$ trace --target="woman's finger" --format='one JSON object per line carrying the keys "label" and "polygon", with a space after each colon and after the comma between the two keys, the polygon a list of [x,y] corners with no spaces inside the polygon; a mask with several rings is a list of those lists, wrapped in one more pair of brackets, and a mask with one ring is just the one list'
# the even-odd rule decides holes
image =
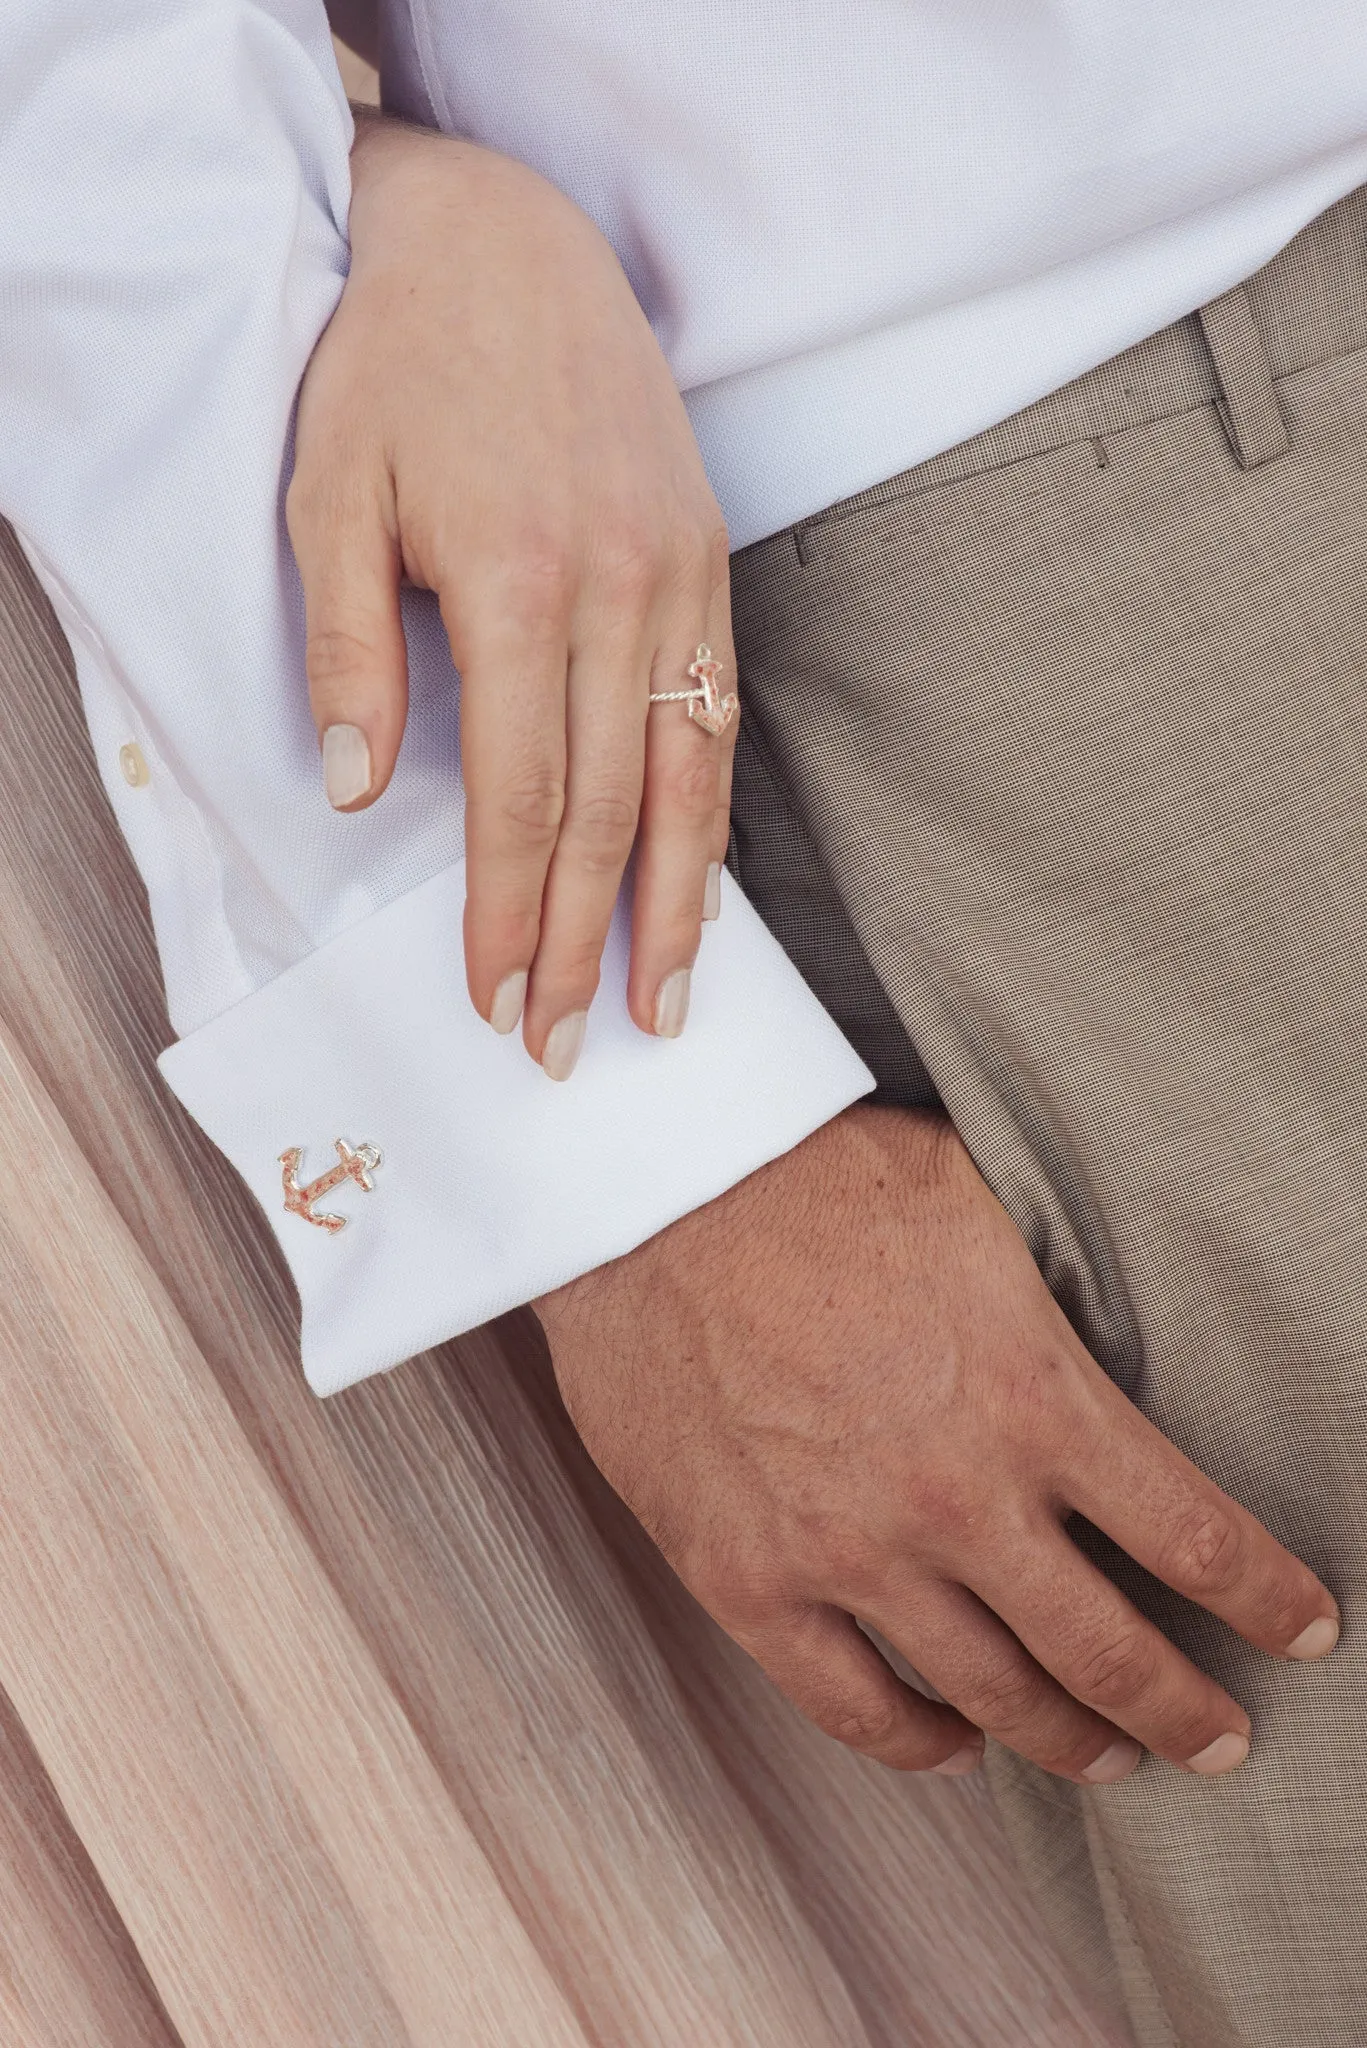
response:
{"label": "woman's finger", "polygon": [[[690,716],[690,703],[675,701],[652,704],[646,737],[646,767],[634,889],[632,953],[628,998],[630,1013],[641,1028],[667,1038],[680,1035],[687,1020],[693,965],[698,949],[716,843],[719,800],[737,715],[732,710],[725,731],[712,733]],[[711,594],[705,630],[716,638],[702,641],[683,619],[663,640],[652,678],[653,691],[669,692],[698,686],[689,668],[711,669],[713,686],[722,700],[734,697],[734,659],[725,609]],[[700,645],[711,651],[700,663]]]}
{"label": "woman's finger", "polygon": [[520,1022],[541,930],[543,895],[564,812],[567,767],[566,700],[569,610],[555,591],[503,587],[503,580],[471,573],[468,585],[481,591],[479,612],[447,623],[461,671],[461,751],[466,793],[466,896],[464,940],[468,986],[476,1009],[499,1033],[511,1033]]}
{"label": "woman's finger", "polygon": [[730,816],[733,769],[738,717],[724,736],[717,805],[709,844],[709,857],[704,890],[703,922],[712,922],[721,914],[721,874],[729,847],[731,821]]}
{"label": "woman's finger", "polygon": [[392,775],[404,729],[407,707],[407,655],[399,608],[400,557],[380,506],[365,498],[350,502],[339,484],[321,490],[308,474],[297,472],[286,499],[287,522],[306,600],[306,664],[311,708],[320,739],[326,794],[335,808],[350,811],[366,808],[382,793]]}
{"label": "woman's finger", "polygon": [[[740,721],[738,713],[731,720],[721,739],[721,757],[717,806],[710,843],[703,912],[704,921],[713,921],[721,912],[721,869],[725,861],[730,839],[730,813],[733,771]],[[729,571],[726,579],[719,587],[713,603],[721,619],[712,627],[718,638],[713,644],[734,647],[730,618]],[[731,687],[739,694],[739,677],[734,676]]]}
{"label": "woman's finger", "polygon": [[644,769],[646,708],[652,638],[647,625],[624,606],[609,613],[597,607],[572,634],[567,693],[567,761],[564,811],[544,890],[539,941],[532,970],[523,1029],[526,1047],[554,1079],[568,1079],[583,1040],[589,1006],[597,989],[603,949],[637,831]]}

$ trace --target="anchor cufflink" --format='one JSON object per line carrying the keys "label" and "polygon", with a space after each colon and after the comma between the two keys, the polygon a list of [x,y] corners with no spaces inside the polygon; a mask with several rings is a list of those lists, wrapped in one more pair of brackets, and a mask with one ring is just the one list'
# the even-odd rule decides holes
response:
{"label": "anchor cufflink", "polygon": [[298,1175],[303,1156],[303,1147],[291,1147],[280,1155],[285,1210],[331,1233],[336,1233],[345,1227],[348,1219],[343,1215],[333,1212],[314,1213],[312,1204],[350,1178],[366,1192],[373,1191],[374,1183],[370,1176],[383,1161],[379,1147],[365,1143],[353,1150],[343,1138],[334,1141],[339,1163],[311,1181],[301,1185]]}

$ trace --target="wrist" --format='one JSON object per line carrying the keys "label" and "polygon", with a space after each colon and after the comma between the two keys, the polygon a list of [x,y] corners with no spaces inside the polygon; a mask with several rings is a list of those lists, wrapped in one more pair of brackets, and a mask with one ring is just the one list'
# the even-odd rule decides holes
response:
{"label": "wrist", "polygon": [[350,160],[352,190],[349,229],[354,258],[368,251],[373,228],[374,252],[378,256],[391,248],[406,224],[421,217],[430,203],[449,203],[453,176],[464,160],[490,155],[481,146],[427,129],[371,107],[354,109],[355,131]]}
{"label": "wrist", "polygon": [[531,1303],[554,1349],[558,1331],[593,1314],[594,1303],[608,1292],[637,1294],[644,1319],[653,1295],[706,1292],[710,1259],[719,1244],[729,1247],[731,1262],[754,1263],[753,1285],[762,1293],[767,1244],[847,1225],[861,1202],[889,1199],[895,1204],[925,1195],[943,1175],[949,1148],[957,1142],[952,1123],[941,1110],[888,1108],[860,1101],[853,1104],[790,1150],[698,1209],[682,1217],[621,1258],[577,1277]]}

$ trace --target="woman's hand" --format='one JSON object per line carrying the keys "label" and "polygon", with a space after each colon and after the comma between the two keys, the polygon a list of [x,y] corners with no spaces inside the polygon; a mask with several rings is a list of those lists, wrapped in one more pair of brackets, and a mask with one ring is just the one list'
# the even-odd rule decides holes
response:
{"label": "woman's hand", "polygon": [[472,145],[367,117],[353,150],[352,272],[304,380],[287,519],[307,598],[309,688],[331,801],[345,811],[374,803],[392,775],[406,716],[406,655],[398,605],[401,578],[437,592],[462,686],[462,754],[467,796],[465,954],[471,999],[497,1031],[523,1024],[525,1046],[557,1080],[574,1068],[626,859],[637,844],[629,1008],[640,1028],[673,1037],[682,1029],[702,917],[716,913],[735,727],[714,738],[690,719],[686,703],[648,706],[649,692],[690,688],[688,667],[705,641],[733,678],[725,530],[669,370],[612,250],[591,221],[524,165]]}

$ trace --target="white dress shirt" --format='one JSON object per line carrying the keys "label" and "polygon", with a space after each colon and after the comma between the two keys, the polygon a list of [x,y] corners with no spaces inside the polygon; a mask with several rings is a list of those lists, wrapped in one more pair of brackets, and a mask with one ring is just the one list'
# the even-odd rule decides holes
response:
{"label": "white dress shirt", "polygon": [[[475,1016],[463,987],[458,687],[431,600],[408,600],[413,709],[395,783],[373,812],[342,818],[326,806],[303,678],[301,602],[280,515],[294,393],[344,278],[350,123],[318,0],[0,0],[0,510],[13,519],[71,641],[103,781],[148,888],[175,1032],[162,1072],[263,1203],[299,1286],[309,1382],[326,1394],[620,1253],[779,1154],[868,1089],[870,1077],[733,887],[704,942],[686,1034],[652,1041],[626,1020],[621,919],[579,1069],[560,1087]],[[751,539],[984,426],[1241,277],[1367,172],[1367,24],[1358,0],[1304,0],[1293,27],[1268,0],[919,4],[906,0],[633,0],[434,0],[388,21],[394,93],[405,107],[528,156],[597,216],[618,247],[685,392],[735,540]],[[334,1233],[287,1206],[281,1153],[300,1146],[305,1183],[336,1162],[335,1141],[380,1148],[369,1189],[350,1177],[312,1206],[347,1219]]]}
{"label": "white dress shirt", "polygon": [[836,0],[381,0],[386,100],[397,111],[499,148],[536,166],[595,218],[614,243],[680,383],[735,548],[896,473],[993,424],[1247,277],[1320,211],[1367,178],[1367,5],[1359,0]]}

